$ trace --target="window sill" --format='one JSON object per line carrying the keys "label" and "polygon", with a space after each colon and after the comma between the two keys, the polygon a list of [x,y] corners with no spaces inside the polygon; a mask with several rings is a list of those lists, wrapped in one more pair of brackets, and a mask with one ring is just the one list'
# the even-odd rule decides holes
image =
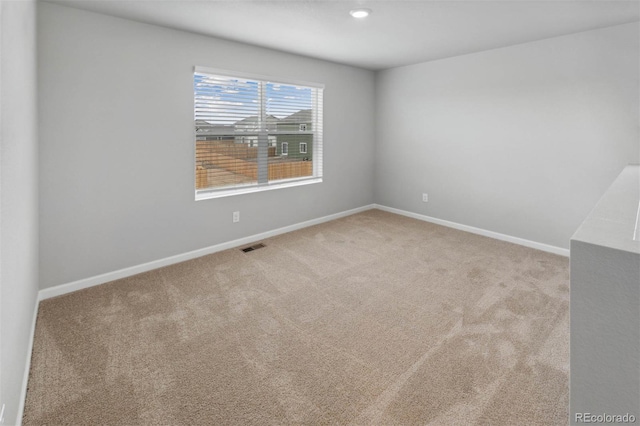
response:
{"label": "window sill", "polygon": [[269,184],[246,186],[248,187],[239,187],[224,189],[199,190],[195,192],[195,200],[198,201],[217,198],[260,192],[284,188],[313,184],[322,182],[322,178],[313,177],[315,178],[298,179],[278,181],[274,183]]}

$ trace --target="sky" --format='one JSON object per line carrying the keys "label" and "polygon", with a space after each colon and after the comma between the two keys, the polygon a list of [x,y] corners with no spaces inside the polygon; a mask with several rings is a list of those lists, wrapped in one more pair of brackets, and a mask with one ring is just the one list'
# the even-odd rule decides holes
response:
{"label": "sky", "polygon": [[[236,78],[214,76],[195,72],[194,77],[195,111],[195,119],[202,119],[212,124],[229,125],[250,116],[256,116],[260,113],[259,92],[259,82],[255,81]],[[267,114],[281,119],[301,110],[312,108],[312,88],[266,82],[265,86]]]}

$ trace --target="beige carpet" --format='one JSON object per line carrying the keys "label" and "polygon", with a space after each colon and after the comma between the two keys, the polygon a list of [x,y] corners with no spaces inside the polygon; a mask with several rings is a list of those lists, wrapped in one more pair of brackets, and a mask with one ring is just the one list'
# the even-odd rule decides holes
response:
{"label": "beige carpet", "polygon": [[376,210],[370,211],[265,240],[266,247],[249,253],[233,249],[45,301],[40,303],[24,419],[24,425],[219,425],[349,424],[358,425],[566,425],[568,420],[569,270],[566,258]]}

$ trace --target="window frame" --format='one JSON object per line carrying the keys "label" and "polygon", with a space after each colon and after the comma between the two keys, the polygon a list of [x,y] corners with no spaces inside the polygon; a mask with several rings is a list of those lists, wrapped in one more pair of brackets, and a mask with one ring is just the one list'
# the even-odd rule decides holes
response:
{"label": "window frame", "polygon": [[[210,74],[215,76],[219,76],[257,81],[260,85],[270,83],[310,88],[314,90],[313,95],[312,117],[314,141],[312,147],[313,157],[312,175],[287,179],[282,179],[260,183],[240,184],[230,187],[196,189],[195,172],[193,185],[196,201],[244,194],[318,183],[323,182],[323,152],[322,148],[323,142],[323,114],[324,103],[323,98],[324,84],[310,82],[291,79],[275,78],[271,76],[248,73],[212,68],[199,66],[195,66],[192,73],[192,84],[196,73]],[[196,170],[195,143],[197,134],[195,126],[193,126],[194,158],[192,170]],[[196,97],[194,92],[193,99],[195,108]],[[261,113],[267,112],[261,109]]]}
{"label": "window frame", "polygon": [[282,142],[281,145],[281,156],[288,156],[288,151],[289,143],[287,142]]}
{"label": "window frame", "polygon": [[[308,152],[308,147],[307,142],[299,142],[299,153],[302,154],[307,154]],[[302,147],[304,144],[304,150],[303,152]]]}

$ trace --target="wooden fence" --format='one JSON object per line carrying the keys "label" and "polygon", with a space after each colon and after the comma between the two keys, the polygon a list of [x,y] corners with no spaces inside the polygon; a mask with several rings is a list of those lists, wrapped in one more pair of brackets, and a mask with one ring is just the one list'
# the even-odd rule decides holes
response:
{"label": "wooden fence", "polygon": [[[238,144],[228,141],[196,141],[196,189],[224,186],[232,184],[252,182],[257,181],[257,147],[251,147],[246,144]],[[311,176],[313,172],[312,161],[282,161],[280,162],[268,162],[268,179],[273,180],[294,178],[298,177]],[[276,156],[276,147],[268,147],[268,155],[270,159]]]}
{"label": "wooden fence", "polygon": [[[205,161],[209,155],[214,153],[228,156],[240,159],[256,159],[258,154],[258,147],[251,147],[246,144],[238,144],[227,141],[196,141],[196,160]],[[268,147],[268,157],[274,157],[276,154],[276,147]]]}
{"label": "wooden fence", "polygon": [[[255,182],[257,179],[257,163],[245,161],[235,158],[218,154],[213,154],[212,158],[214,167],[205,168],[207,167],[198,166],[196,170],[196,188],[199,189],[213,187],[223,186],[240,183]],[[311,161],[292,161],[286,162],[272,163],[268,164],[268,179],[273,180],[294,178],[298,177],[311,176],[313,172],[313,166]]]}
{"label": "wooden fence", "polygon": [[268,179],[270,180],[285,179],[298,177],[311,176],[313,172],[312,161],[296,161],[294,162],[290,162],[272,163],[268,165]]}

